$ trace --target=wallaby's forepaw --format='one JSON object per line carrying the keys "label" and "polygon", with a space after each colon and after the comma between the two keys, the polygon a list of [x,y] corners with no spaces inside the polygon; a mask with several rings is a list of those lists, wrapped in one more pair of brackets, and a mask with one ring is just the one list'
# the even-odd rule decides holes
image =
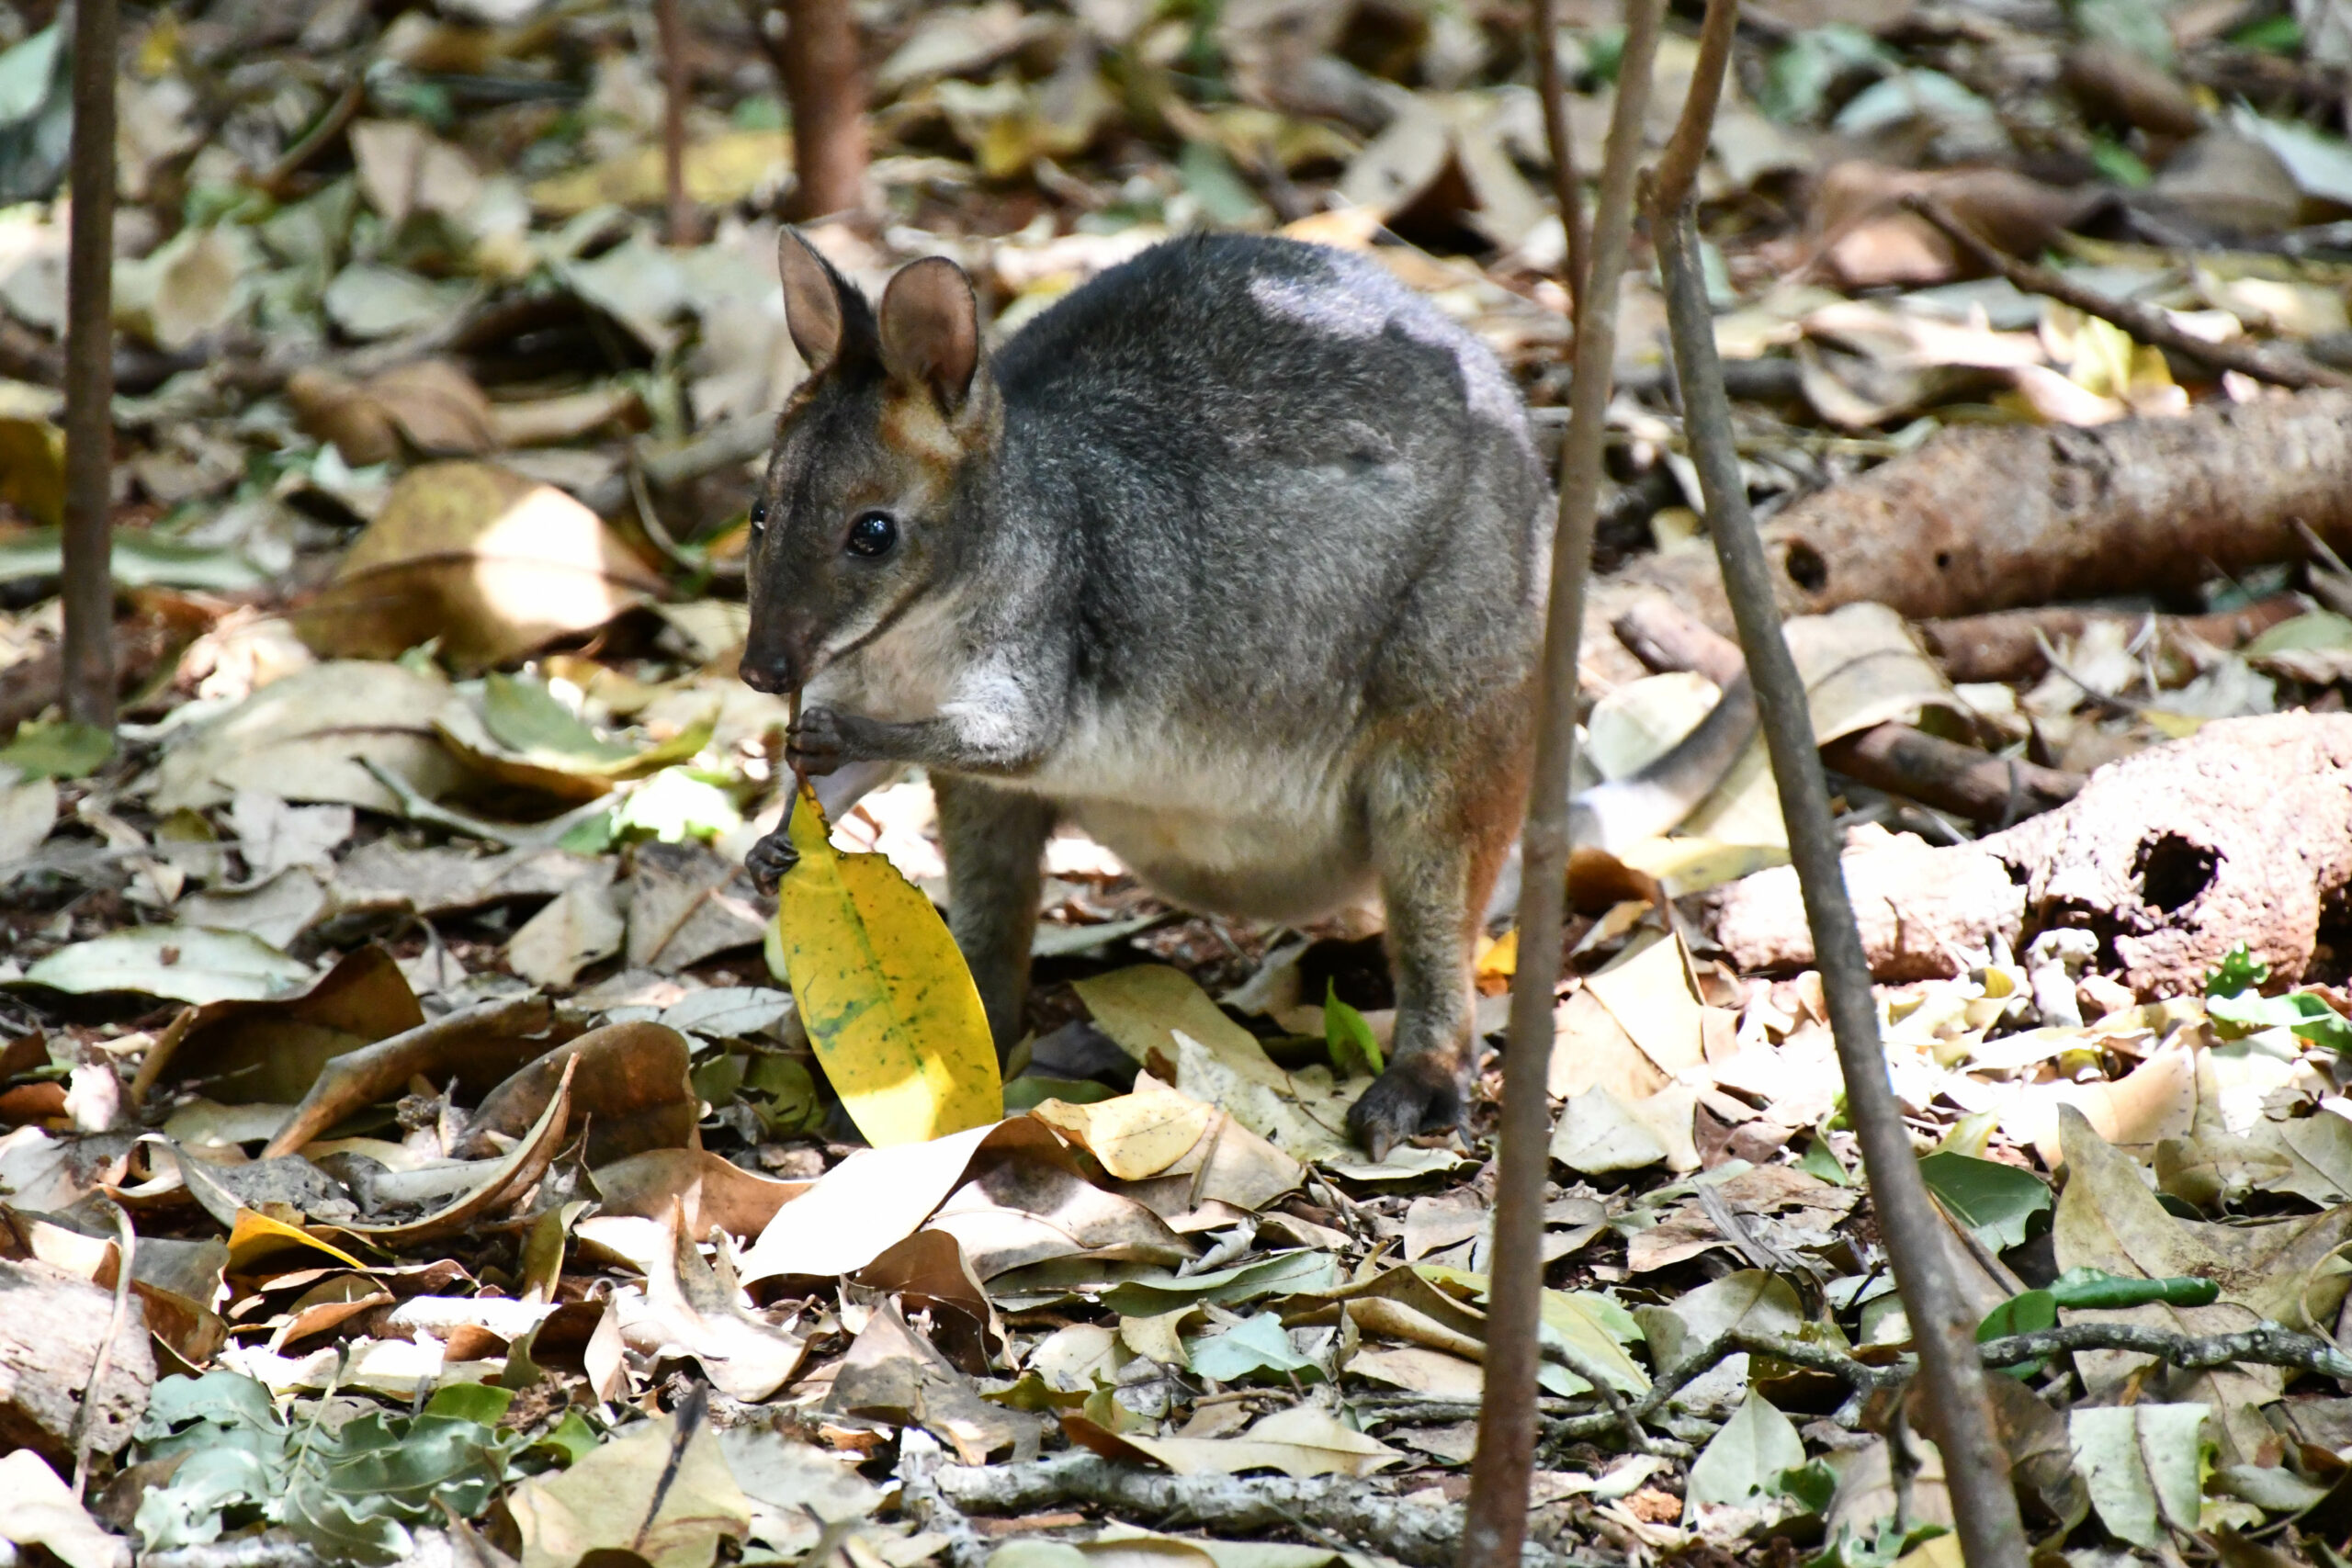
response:
{"label": "wallaby's forepaw", "polygon": [[800,856],[787,835],[788,823],[783,824],[752,845],[745,857],[746,869],[755,888],[763,894],[774,896],[783,875],[796,864]]}
{"label": "wallaby's forepaw", "polygon": [[1419,1134],[1448,1127],[1461,1120],[1463,1090],[1451,1064],[1431,1051],[1396,1059],[1351,1108],[1348,1118],[1349,1131],[1375,1163],[1384,1160],[1391,1146]]}
{"label": "wallaby's forepaw", "polygon": [[811,775],[828,775],[847,760],[842,716],[831,708],[820,706],[803,710],[786,735],[786,759],[793,766]]}

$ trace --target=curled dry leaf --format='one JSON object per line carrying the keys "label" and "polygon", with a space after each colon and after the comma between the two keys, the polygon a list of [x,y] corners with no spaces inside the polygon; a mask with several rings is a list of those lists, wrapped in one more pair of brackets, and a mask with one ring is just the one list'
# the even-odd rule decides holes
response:
{"label": "curled dry leaf", "polygon": [[714,1226],[743,1238],[760,1235],[783,1206],[809,1190],[813,1183],[762,1177],[707,1150],[688,1147],[656,1148],[594,1168],[602,1215],[661,1219],[669,1214],[673,1204],[682,1207],[686,1234],[706,1237]]}
{"label": "curled dry leaf", "polygon": [[1068,1162],[1069,1155],[1050,1129],[1027,1118],[1015,1118],[989,1127],[971,1129],[928,1142],[855,1151],[777,1213],[742,1261],[745,1283],[783,1276],[831,1277],[859,1270],[911,1233],[962,1183],[967,1168],[981,1150],[1018,1151],[1029,1156]]}
{"label": "curled dry leaf", "polygon": [[442,1083],[453,1078],[482,1088],[556,1043],[546,1036],[553,1013],[547,1000],[535,997],[478,1004],[329,1059],[286,1123],[264,1151],[266,1156],[291,1153],[338,1122],[404,1088],[413,1076]]}
{"label": "curled dry leaf", "polygon": [[297,631],[319,652],[389,660],[406,649],[438,637],[444,656],[462,666],[483,667],[514,659],[559,637],[594,628],[663,591],[663,583],[593,513],[565,493],[487,463],[430,463],[411,470],[394,486],[375,520],[348,552],[329,588],[296,615]]}
{"label": "curled dry leaf", "polygon": [[600,1167],[652,1150],[689,1150],[696,1146],[697,1098],[687,1077],[689,1047],[683,1034],[660,1023],[636,1021],[593,1030],[553,1048],[507,1078],[481,1100],[450,1153],[458,1157],[479,1157],[506,1145],[537,1120],[562,1081],[570,1081],[574,1110],[588,1120],[588,1162]]}
{"label": "curled dry leaf", "polygon": [[716,1269],[703,1258],[692,1234],[684,1229],[683,1205],[674,1203],[662,1223],[669,1246],[656,1251],[642,1296],[624,1290],[614,1300],[623,1338],[631,1348],[652,1359],[689,1356],[700,1365],[715,1387],[732,1397],[752,1402],[768,1399],[794,1376],[803,1358],[807,1337],[755,1315],[742,1307],[732,1269],[722,1258]]}
{"label": "curled dry leaf", "polygon": [[311,986],[264,1000],[223,1000],[187,1010],[175,1018],[142,1057],[130,1091],[133,1104],[144,1103],[158,1083],[169,1079],[215,1100],[232,1102],[299,1100],[329,1058],[423,1024],[423,1010],[389,953],[373,943],[346,954]]}
{"label": "curled dry leaf", "polygon": [[418,452],[437,456],[476,456],[502,444],[490,402],[478,385],[453,363],[435,359],[399,366],[358,383],[324,368],[306,367],[288,378],[284,392],[303,432],[334,444],[347,463],[356,468],[390,461],[401,456],[403,440]]}

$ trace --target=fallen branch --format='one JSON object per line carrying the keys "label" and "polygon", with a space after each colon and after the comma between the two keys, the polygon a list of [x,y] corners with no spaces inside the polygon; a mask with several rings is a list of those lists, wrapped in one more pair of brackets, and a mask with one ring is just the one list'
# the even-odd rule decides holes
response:
{"label": "fallen branch", "polygon": [[1984,1341],[1979,1348],[1986,1367],[2012,1366],[2058,1354],[2091,1349],[2137,1352],[2154,1356],[2177,1368],[2194,1371],[2237,1363],[2301,1370],[2352,1382],[2352,1357],[2317,1337],[2269,1324],[2236,1332],[2199,1337],[2127,1323],[2078,1323]]}
{"label": "fallen branch", "polygon": [[[2090,429],[2020,425],[1954,427],[1914,453],[1794,503],[1761,530],[1779,605],[1784,614],[1821,614],[1846,604],[1875,600],[1916,622],[2123,593],[2190,595],[2213,576],[2307,557],[2298,521],[2337,551],[2352,555],[2352,393],[2321,390],[2244,404],[2210,402],[2178,417],[2127,420]],[[1733,625],[1712,553],[1695,550],[1639,560],[1594,587],[1594,619],[1602,625],[1645,596],[1663,595],[1723,632]],[[1634,661],[1596,625],[1582,648],[1589,669],[1630,676]]]}
{"label": "fallen branch", "polygon": [[2016,260],[1994,248],[1952,212],[1922,192],[1904,197],[1902,205],[1936,226],[1977,261],[2024,291],[2042,295],[2115,325],[2141,342],[2172,351],[2216,371],[2235,371],[2270,384],[2299,389],[2352,387],[2352,378],[2315,363],[2286,344],[2257,345],[2205,340],[2178,328],[2159,310],[2104,295],[2049,268]]}
{"label": "fallen branch", "polygon": [[2100,610],[2070,605],[2053,605],[1919,622],[1916,628],[1928,649],[1954,682],[2030,682],[2047,672],[2049,665],[2042,645],[2080,637],[2096,624],[2119,624],[2136,637],[2152,631],[2155,640],[2173,644],[2188,638],[2222,649],[2240,647],[2273,626],[2307,613],[2308,606],[2298,595],[2282,592],[2231,611],[2201,615],[2176,615]]}
{"label": "fallen branch", "polygon": [[[1463,1510],[1457,1506],[1395,1495],[1383,1483],[1338,1477],[1307,1479],[1180,1476],[1138,1469],[1087,1454],[1070,1454],[1022,1462],[973,1467],[944,1465],[934,1473],[938,1492],[964,1515],[1016,1516],[1076,1504],[1098,1506],[1137,1520],[1204,1529],[1217,1535],[1309,1529],[1361,1543],[1413,1568],[1453,1568],[1463,1529]],[[1520,1561],[1529,1568],[1570,1564],[1572,1557],[1530,1544]]]}

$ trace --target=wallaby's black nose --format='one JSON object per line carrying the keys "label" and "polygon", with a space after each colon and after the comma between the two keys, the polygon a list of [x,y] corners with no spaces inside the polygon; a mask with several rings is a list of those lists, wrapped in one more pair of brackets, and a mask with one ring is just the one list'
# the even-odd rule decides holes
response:
{"label": "wallaby's black nose", "polygon": [[797,689],[801,683],[797,661],[781,649],[756,653],[747,649],[739,667],[741,678],[753,689],[775,694],[786,694]]}

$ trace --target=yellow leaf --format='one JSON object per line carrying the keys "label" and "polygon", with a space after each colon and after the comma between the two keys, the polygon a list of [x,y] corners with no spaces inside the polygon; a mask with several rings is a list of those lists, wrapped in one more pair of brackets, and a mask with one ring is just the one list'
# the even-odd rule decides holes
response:
{"label": "yellow leaf", "polygon": [[[784,181],[791,168],[792,146],[788,134],[775,130],[729,130],[691,144],[684,149],[683,173],[687,194],[697,205],[729,205]],[[647,206],[662,200],[665,187],[662,149],[648,145],[586,168],[544,178],[528,187],[533,208],[555,217],[570,217],[600,205]]]}
{"label": "yellow leaf", "polygon": [[781,881],[766,950],[771,970],[788,982],[826,1073],[856,1125],[875,1147],[922,1142],[996,1122],[1002,1117],[1002,1081],[984,1011],[968,970],[933,905],[880,854],[835,851],[813,793],[804,788],[790,816],[789,835],[800,859]]}
{"label": "yellow leaf", "polygon": [[1515,973],[1518,952],[1518,932],[1515,926],[1498,939],[1487,940],[1482,937],[1475,963],[1475,972],[1477,978],[1511,977]]}

